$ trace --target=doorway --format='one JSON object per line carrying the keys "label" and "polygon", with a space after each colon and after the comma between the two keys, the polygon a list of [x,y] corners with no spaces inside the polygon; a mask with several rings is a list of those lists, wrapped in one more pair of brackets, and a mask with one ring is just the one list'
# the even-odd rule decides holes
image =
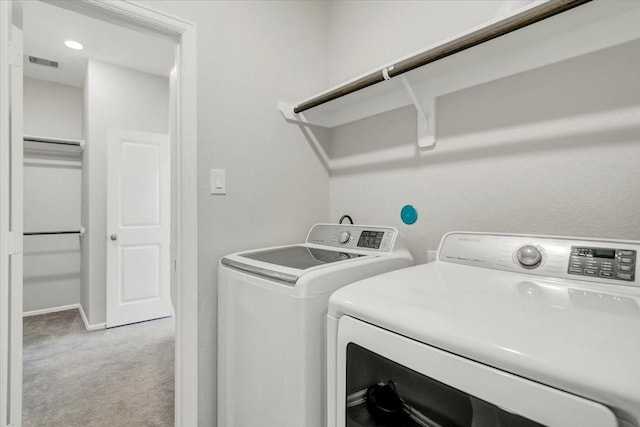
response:
{"label": "doorway", "polygon": [[[25,311],[23,369],[23,425],[118,425],[111,414],[116,407],[125,424],[151,420],[158,425],[173,425],[173,320],[107,331],[102,328],[127,325],[173,315],[170,292],[170,150],[170,78],[176,45],[173,40],[111,24],[42,2],[23,3],[24,67],[23,126],[27,141],[24,170],[24,273],[23,290]],[[88,333],[74,327],[81,319]],[[94,397],[95,390],[101,390],[99,400]]]}
{"label": "doorway", "polygon": [[[154,12],[144,7],[126,3],[102,4],[95,1],[61,3],[65,6],[107,21],[172,35],[179,43],[178,70],[176,81],[177,93],[176,149],[180,160],[176,168],[177,182],[177,231],[175,265],[177,272],[177,337],[179,342],[176,348],[176,425],[193,425],[197,416],[197,362],[196,339],[197,329],[196,256],[197,250],[195,150],[195,35],[193,26],[178,19]],[[8,356],[20,354],[20,341],[16,335],[17,325],[22,313],[21,303],[0,307],[2,337],[8,337],[7,341],[0,342],[0,395],[7,396],[0,408],[0,425],[20,425],[20,387],[16,380],[20,371],[19,360]],[[22,151],[22,141],[15,139],[21,131],[21,116],[18,103],[7,103],[3,100],[1,112],[3,121],[8,120],[13,126],[3,126],[1,142],[3,151],[7,147]],[[4,228],[8,225],[4,222],[0,233],[3,241],[2,256],[19,254],[21,259],[22,230],[17,226]],[[1,40],[3,52],[11,51],[13,55],[9,57],[3,54],[0,59],[3,72],[20,65],[14,62],[20,47],[15,38],[9,37],[3,32]],[[13,269],[7,277],[4,269],[0,289],[3,293],[10,292],[14,297],[22,293],[22,280],[15,280],[17,269]],[[4,28],[10,28],[12,22],[20,26],[19,14],[12,14],[12,8],[19,9],[20,5],[15,1],[2,5],[0,16]],[[18,216],[20,203],[12,203],[16,198],[4,205],[1,217],[5,218],[5,207],[13,210],[14,218]],[[18,81],[8,81],[2,78],[2,94],[11,93]],[[21,189],[22,179],[16,179],[14,174],[12,191]],[[11,175],[11,167],[5,168],[4,164],[1,171],[4,178]],[[14,170],[22,170],[22,165],[12,164]]]}

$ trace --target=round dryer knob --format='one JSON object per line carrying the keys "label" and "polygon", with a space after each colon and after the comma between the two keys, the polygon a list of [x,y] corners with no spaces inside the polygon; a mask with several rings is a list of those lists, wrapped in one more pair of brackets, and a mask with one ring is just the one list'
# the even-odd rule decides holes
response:
{"label": "round dryer knob", "polygon": [[344,231],[340,233],[338,239],[339,243],[343,244],[347,243],[350,239],[351,236],[349,231]]}
{"label": "round dryer knob", "polygon": [[519,248],[516,253],[516,257],[521,266],[528,268],[536,268],[542,261],[542,254],[540,250],[536,247],[532,245],[526,245]]}

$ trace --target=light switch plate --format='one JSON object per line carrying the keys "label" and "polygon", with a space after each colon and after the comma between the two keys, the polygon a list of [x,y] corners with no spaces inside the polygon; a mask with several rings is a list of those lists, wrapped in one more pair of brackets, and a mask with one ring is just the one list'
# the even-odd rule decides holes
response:
{"label": "light switch plate", "polygon": [[222,195],[226,195],[226,171],[223,169],[211,169],[210,178],[210,184],[211,194]]}

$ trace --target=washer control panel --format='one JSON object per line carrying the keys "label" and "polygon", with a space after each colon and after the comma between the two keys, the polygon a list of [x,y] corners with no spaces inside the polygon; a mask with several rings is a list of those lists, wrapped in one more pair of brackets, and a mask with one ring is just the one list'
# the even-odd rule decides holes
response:
{"label": "washer control panel", "polygon": [[571,246],[571,255],[568,267],[568,274],[597,277],[610,278],[620,280],[633,282],[635,279],[635,269],[637,254],[637,250],[611,248],[593,247]]}
{"label": "washer control panel", "polygon": [[640,287],[640,274],[637,260],[640,249],[640,241],[630,241],[531,235],[499,234],[460,232],[446,234],[442,239],[438,253],[438,261],[536,275],[593,282]]}
{"label": "washer control panel", "polygon": [[306,241],[315,244],[354,250],[363,250],[379,252],[386,252],[391,251],[394,247],[398,233],[396,229],[389,227],[358,225],[342,224],[316,224],[310,231]]}

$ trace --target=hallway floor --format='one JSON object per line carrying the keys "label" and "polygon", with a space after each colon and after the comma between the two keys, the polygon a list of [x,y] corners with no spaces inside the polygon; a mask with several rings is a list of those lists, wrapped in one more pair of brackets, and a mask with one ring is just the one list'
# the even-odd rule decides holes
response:
{"label": "hallway floor", "polygon": [[23,426],[69,426],[113,426],[173,426],[174,420],[174,318],[167,318],[110,329],[87,332],[77,309],[24,318],[23,393]]}

